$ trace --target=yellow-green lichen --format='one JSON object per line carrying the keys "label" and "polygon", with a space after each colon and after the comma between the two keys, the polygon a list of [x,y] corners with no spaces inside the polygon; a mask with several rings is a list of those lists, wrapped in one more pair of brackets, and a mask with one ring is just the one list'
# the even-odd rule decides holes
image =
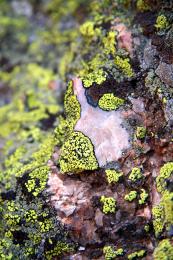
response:
{"label": "yellow-green lichen", "polygon": [[163,230],[164,226],[164,210],[163,206],[159,205],[157,205],[152,208],[153,221],[153,225],[156,237],[157,236],[159,236]]}
{"label": "yellow-green lichen", "polygon": [[96,70],[87,74],[87,76],[86,74],[84,78],[83,76],[83,84],[85,88],[89,88],[90,87],[95,83],[99,85],[105,81],[106,79],[106,73],[102,70],[104,69],[100,69]]}
{"label": "yellow-green lichen", "polygon": [[122,256],[124,252],[125,251],[121,248],[120,248],[116,250],[114,247],[110,246],[104,246],[103,251],[105,258],[105,260],[110,260],[114,259],[119,256]]}
{"label": "yellow-green lichen", "polygon": [[145,250],[139,250],[141,251],[137,251],[128,255],[128,259],[131,260],[138,258],[142,258],[145,254]]}
{"label": "yellow-green lichen", "polygon": [[122,175],[123,177],[123,173],[121,172],[117,172],[116,170],[112,169],[109,169],[105,170],[105,171],[108,183],[110,184],[113,183],[117,183],[121,177]]}
{"label": "yellow-green lichen", "polygon": [[144,127],[137,127],[135,134],[135,135],[137,139],[141,139],[145,138],[146,134],[146,128]]}
{"label": "yellow-green lichen", "polygon": [[110,213],[115,213],[116,207],[116,201],[113,197],[109,197],[101,196],[100,201],[102,204],[103,202],[103,213],[107,214]]}
{"label": "yellow-green lichen", "polygon": [[124,59],[119,56],[116,56],[115,59],[115,64],[119,70],[120,69],[123,72],[125,76],[130,77],[131,77],[135,74],[134,73],[132,69],[131,64],[128,62],[130,61],[129,58],[124,58]]}
{"label": "yellow-green lichen", "polygon": [[156,22],[155,26],[157,30],[160,30],[167,29],[169,25],[167,18],[165,15],[159,15],[156,20]]}
{"label": "yellow-green lichen", "polygon": [[135,191],[130,191],[129,193],[125,195],[124,199],[130,202],[134,200],[134,198],[135,200],[137,196],[137,192]]}
{"label": "yellow-green lichen", "polygon": [[172,260],[173,258],[173,246],[169,239],[164,239],[160,242],[159,242],[158,246],[155,248],[153,256],[154,256],[154,260]]}
{"label": "yellow-green lichen", "polygon": [[134,167],[131,172],[129,176],[129,180],[133,181],[134,182],[140,180],[142,177],[142,173],[140,168]]}
{"label": "yellow-green lichen", "polygon": [[64,99],[64,106],[66,117],[67,118],[63,118],[62,116],[59,117],[59,121],[58,125],[55,129],[54,131],[56,143],[57,145],[61,146],[64,142],[70,135],[73,131],[74,127],[76,123],[80,118],[81,108],[80,109],[80,104],[77,99],[76,95],[74,95],[73,88],[73,84],[71,80],[68,84]]}
{"label": "yellow-green lichen", "polygon": [[61,172],[65,173],[72,172],[80,172],[86,170],[94,170],[98,168],[98,164],[96,158],[94,154],[94,148],[89,138],[82,133],[80,132],[74,131],[63,145],[61,151],[60,158],[59,160]]}
{"label": "yellow-green lichen", "polygon": [[107,36],[103,38],[104,51],[106,54],[110,54],[114,55],[116,51],[116,35],[117,35],[115,31],[110,31]]}
{"label": "yellow-green lichen", "polygon": [[144,190],[146,189],[141,189],[141,192],[139,196],[140,197],[139,202],[140,205],[144,204],[146,201],[148,197],[148,193]]}
{"label": "yellow-green lichen", "polygon": [[163,194],[165,192],[166,184],[166,179],[167,179],[172,175],[173,171],[173,162],[169,162],[167,163],[166,163],[161,167],[159,176],[156,179],[157,188],[159,192]]}
{"label": "yellow-green lichen", "polygon": [[150,9],[150,6],[148,4],[146,0],[137,0],[137,1],[136,5],[138,10],[142,12],[147,11],[151,10]]}
{"label": "yellow-green lichen", "polygon": [[98,104],[101,109],[108,111],[115,110],[119,108],[120,106],[124,104],[124,100],[113,95],[115,94],[112,93],[107,93],[103,95],[99,100]]}

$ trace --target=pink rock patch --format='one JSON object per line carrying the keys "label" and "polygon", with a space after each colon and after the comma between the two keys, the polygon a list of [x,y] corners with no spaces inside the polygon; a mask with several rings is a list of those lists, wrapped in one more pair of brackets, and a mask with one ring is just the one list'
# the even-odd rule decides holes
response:
{"label": "pink rock patch", "polygon": [[95,150],[95,154],[100,167],[105,165],[110,162],[116,161],[122,156],[122,152],[126,149],[130,147],[129,136],[128,132],[122,125],[124,121],[122,111],[112,111],[108,112],[101,109],[97,107],[93,107],[87,103],[86,97],[84,91],[85,93],[82,83],[80,79],[76,78],[74,81],[74,94],[76,95],[79,102],[81,106],[81,117],[78,121],[74,129],[81,132],[89,137],[94,146]]}

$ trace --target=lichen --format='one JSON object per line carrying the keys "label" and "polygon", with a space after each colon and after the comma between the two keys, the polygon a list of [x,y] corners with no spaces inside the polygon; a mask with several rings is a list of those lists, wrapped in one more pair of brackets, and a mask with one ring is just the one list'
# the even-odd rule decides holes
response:
{"label": "lichen", "polygon": [[146,0],[137,0],[137,1],[136,5],[138,10],[142,12],[147,11],[151,10],[150,9],[150,6],[148,4]]}
{"label": "lichen", "polygon": [[170,239],[164,239],[160,242],[159,242],[158,246],[155,248],[154,253],[153,255],[155,260],[169,260],[173,259],[173,247],[170,241],[168,240]]}
{"label": "lichen", "polygon": [[110,54],[114,55],[116,52],[116,37],[117,33],[113,31],[110,31],[106,37],[103,37],[103,39],[104,51],[106,54]]}
{"label": "lichen", "polygon": [[167,29],[169,25],[168,21],[166,16],[162,14],[163,15],[160,15],[157,17],[155,26],[157,30],[160,30]]}
{"label": "lichen", "polygon": [[140,168],[134,167],[131,172],[129,176],[129,180],[132,180],[130,181],[135,182],[141,179],[142,177],[142,173]]}
{"label": "lichen", "polygon": [[117,183],[119,180],[123,175],[123,173],[121,172],[119,172],[115,170],[111,169],[109,169],[105,170],[105,171],[108,183],[110,184],[115,183]]}
{"label": "lichen", "polygon": [[139,202],[140,205],[144,204],[146,201],[149,195],[148,194],[145,190],[146,189],[141,189],[141,192],[139,196],[140,197]]}
{"label": "lichen", "polygon": [[166,184],[166,180],[172,175],[173,171],[173,162],[167,162],[169,163],[165,163],[162,167],[161,166],[160,173],[156,179],[157,188],[159,192],[163,194],[165,192]]}
{"label": "lichen", "polygon": [[116,201],[113,197],[109,197],[101,196],[100,201],[102,204],[103,202],[103,213],[107,214],[110,213],[115,213],[116,207]]}
{"label": "lichen", "polygon": [[130,260],[138,258],[142,258],[145,254],[145,250],[139,250],[141,251],[137,251],[128,255],[128,259]]}
{"label": "lichen", "polygon": [[113,93],[107,93],[103,95],[99,100],[98,104],[100,108],[106,111],[116,110],[117,109],[122,105],[124,104],[124,100],[120,98],[116,97],[115,97]]}
{"label": "lichen", "polygon": [[83,83],[85,88],[88,88],[92,86],[94,82],[95,83],[99,84],[103,83],[106,79],[106,73],[102,70],[104,69],[99,69],[94,71],[90,73],[89,73],[84,77],[83,78]]}
{"label": "lichen", "polygon": [[135,135],[137,139],[141,139],[145,138],[146,134],[146,128],[144,127],[137,127],[135,134]]}
{"label": "lichen", "polygon": [[84,134],[80,132],[74,131],[63,145],[61,149],[60,160],[59,158],[60,168],[62,173],[75,172],[80,172],[86,170],[94,170],[98,168],[98,164],[94,154],[94,149],[92,144],[89,138],[84,135]]}
{"label": "lichen", "polygon": [[130,77],[131,77],[135,74],[134,73],[131,66],[129,62],[130,61],[129,58],[124,58],[124,59],[119,56],[116,56],[115,59],[115,64],[117,67],[119,69],[123,72],[125,76]]}
{"label": "lichen", "polygon": [[103,251],[105,258],[105,260],[109,260],[114,259],[119,256],[122,256],[124,252],[125,251],[121,248],[120,248],[116,250],[114,247],[110,246],[104,246]]}
{"label": "lichen", "polygon": [[129,193],[125,195],[124,199],[130,202],[134,200],[134,198],[135,200],[137,196],[137,192],[135,191],[130,191]]}
{"label": "lichen", "polygon": [[163,221],[164,223],[164,210],[163,206],[159,205],[157,205],[152,208],[153,220],[153,224],[156,237],[160,235],[163,230],[164,226]]}

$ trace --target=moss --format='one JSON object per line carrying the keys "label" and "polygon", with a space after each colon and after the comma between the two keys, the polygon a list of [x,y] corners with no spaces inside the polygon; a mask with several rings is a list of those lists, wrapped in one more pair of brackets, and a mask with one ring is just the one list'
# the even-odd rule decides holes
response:
{"label": "moss", "polygon": [[106,73],[102,70],[104,69],[99,69],[94,71],[90,73],[89,73],[83,77],[83,84],[85,88],[89,88],[90,87],[95,83],[99,84],[99,85],[105,81],[106,79]]}
{"label": "moss", "polygon": [[115,97],[113,93],[106,93],[108,94],[104,94],[99,100],[98,104],[101,109],[108,111],[115,110],[119,108],[120,106],[124,104],[124,100],[120,98],[116,97]]}
{"label": "moss", "polygon": [[131,172],[129,176],[129,180],[133,181],[134,182],[140,180],[142,177],[142,173],[140,168],[134,167]]}
{"label": "moss", "polygon": [[130,260],[138,258],[142,258],[145,254],[145,250],[139,250],[141,251],[137,251],[128,255],[128,259]]}
{"label": "moss", "polygon": [[146,128],[144,127],[137,127],[135,134],[135,135],[137,139],[141,139],[145,138],[146,134]]}
{"label": "moss", "polygon": [[61,172],[65,173],[72,172],[80,172],[86,170],[94,170],[98,168],[98,164],[96,158],[94,154],[94,149],[92,144],[89,138],[84,135],[83,133],[79,132],[73,132],[70,136],[68,140],[63,144],[61,151],[60,159],[59,160]]}
{"label": "moss", "polygon": [[166,179],[167,179],[172,175],[173,171],[173,162],[169,162],[167,163],[166,163],[161,167],[159,176],[156,179],[157,188],[159,192],[163,194],[165,192],[166,184]]}
{"label": "moss", "polygon": [[159,15],[156,20],[156,22],[155,26],[157,30],[160,30],[167,29],[169,25],[167,18],[165,15]]}
{"label": "moss", "polygon": [[170,241],[168,240],[170,239],[165,239],[161,241],[156,248],[155,247],[154,253],[153,255],[155,260],[169,260],[173,259],[173,247]]}
{"label": "moss", "polygon": [[153,221],[153,225],[156,237],[160,235],[163,230],[164,226],[164,210],[163,206],[159,205],[157,205],[152,208]]}
{"label": "moss", "polygon": [[125,195],[125,200],[129,201],[130,202],[134,200],[134,198],[135,200],[137,196],[137,192],[135,191],[129,191],[131,192]]}
{"label": "moss", "polygon": [[116,250],[115,251],[114,247],[110,246],[104,246],[103,251],[105,258],[105,260],[109,260],[114,259],[118,256],[122,256],[124,252],[125,251],[121,248],[120,248]]}
{"label": "moss", "polygon": [[141,189],[141,192],[139,196],[140,196],[139,203],[141,205],[145,203],[148,197],[148,193],[143,189]]}
{"label": "moss", "polygon": [[118,172],[112,169],[107,169],[106,171],[105,169],[107,180],[109,184],[118,182],[121,177],[122,175],[123,177],[123,173],[122,172]]}
{"label": "moss", "polygon": [[134,73],[129,62],[129,59],[128,58],[124,58],[124,59],[119,56],[116,56],[115,60],[115,64],[119,70],[120,69],[124,74],[124,75],[128,77],[132,77],[134,74]]}
{"label": "moss", "polygon": [[106,214],[111,213],[115,213],[116,207],[116,200],[114,198],[110,197],[101,196],[100,201],[101,202],[103,203],[103,212]]}

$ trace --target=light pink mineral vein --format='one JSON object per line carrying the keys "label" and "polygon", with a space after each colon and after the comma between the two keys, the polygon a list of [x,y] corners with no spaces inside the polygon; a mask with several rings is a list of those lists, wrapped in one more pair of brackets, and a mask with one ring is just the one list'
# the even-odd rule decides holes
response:
{"label": "light pink mineral vein", "polygon": [[73,81],[74,94],[76,95],[79,102],[81,106],[81,116],[76,125],[75,126],[75,131],[80,131],[84,134],[89,137],[92,142],[94,146],[95,151],[95,155],[98,161],[100,167],[104,166],[108,163],[116,161],[122,156],[122,152],[130,146],[129,135],[128,131],[122,126],[123,122],[124,122],[123,115],[121,110],[111,111],[104,111],[98,107],[92,107],[87,101],[85,94],[85,90],[82,84],[82,82],[79,78],[75,78]]}

